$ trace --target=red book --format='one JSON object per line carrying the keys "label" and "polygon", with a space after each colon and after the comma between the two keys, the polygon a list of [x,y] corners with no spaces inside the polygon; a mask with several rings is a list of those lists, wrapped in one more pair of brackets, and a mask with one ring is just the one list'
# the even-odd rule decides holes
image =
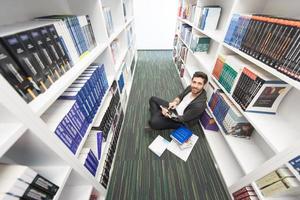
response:
{"label": "red book", "polygon": [[253,186],[247,186],[245,187],[244,187],[237,191],[232,194],[235,198],[236,197],[245,192],[250,191],[254,191],[252,187]]}
{"label": "red book", "polygon": [[218,57],[213,70],[212,74],[218,81],[219,79],[223,69],[224,64],[224,60],[223,58],[219,56],[220,57]]}
{"label": "red book", "polygon": [[247,197],[256,196],[257,196],[255,192],[253,191],[247,191],[239,195],[234,198],[236,200],[241,200]]}

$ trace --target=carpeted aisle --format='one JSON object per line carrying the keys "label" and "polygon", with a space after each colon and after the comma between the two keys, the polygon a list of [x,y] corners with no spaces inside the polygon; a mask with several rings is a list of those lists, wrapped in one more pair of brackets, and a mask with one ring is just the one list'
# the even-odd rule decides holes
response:
{"label": "carpeted aisle", "polygon": [[139,51],[135,75],[129,100],[122,133],[119,140],[119,146],[116,154],[114,168],[111,178],[107,194],[107,199],[138,200],[191,200],[195,199],[204,200],[225,200],[229,199],[209,153],[209,147],[202,133],[201,129],[198,126],[192,131],[200,137],[186,163],[166,150],[160,158],[150,151],[148,147],[158,134],[170,141],[169,131],[153,131],[149,132],[143,131],[149,116],[148,99],[153,95],[161,97],[167,100],[172,100],[183,89],[179,78],[172,60],[172,51]]}

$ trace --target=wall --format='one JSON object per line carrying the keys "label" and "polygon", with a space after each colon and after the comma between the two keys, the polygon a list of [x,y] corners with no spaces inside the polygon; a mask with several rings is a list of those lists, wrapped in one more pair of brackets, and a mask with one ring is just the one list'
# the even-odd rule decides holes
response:
{"label": "wall", "polygon": [[134,9],[135,21],[136,35],[137,49],[172,49],[172,47],[176,22],[178,0],[134,0]]}

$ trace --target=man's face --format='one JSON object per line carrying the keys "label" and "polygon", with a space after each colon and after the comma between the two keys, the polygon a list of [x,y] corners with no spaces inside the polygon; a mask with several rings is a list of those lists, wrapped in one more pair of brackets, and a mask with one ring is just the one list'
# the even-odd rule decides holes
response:
{"label": "man's face", "polygon": [[200,77],[194,77],[192,80],[191,86],[191,90],[192,94],[196,95],[200,93],[204,86],[204,79]]}

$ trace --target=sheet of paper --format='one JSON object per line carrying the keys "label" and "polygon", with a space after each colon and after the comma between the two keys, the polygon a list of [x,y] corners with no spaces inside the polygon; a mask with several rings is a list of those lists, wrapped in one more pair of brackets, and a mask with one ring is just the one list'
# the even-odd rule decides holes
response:
{"label": "sheet of paper", "polygon": [[148,147],[150,150],[160,157],[166,149],[170,142],[163,138],[162,136],[158,135],[155,139]]}
{"label": "sheet of paper", "polygon": [[176,142],[172,140],[168,146],[167,149],[178,157],[185,161],[186,162],[194,146],[198,139],[198,136],[197,136],[193,134],[190,139],[193,144],[191,147],[185,149],[181,149],[178,144],[177,142],[176,144]]}

